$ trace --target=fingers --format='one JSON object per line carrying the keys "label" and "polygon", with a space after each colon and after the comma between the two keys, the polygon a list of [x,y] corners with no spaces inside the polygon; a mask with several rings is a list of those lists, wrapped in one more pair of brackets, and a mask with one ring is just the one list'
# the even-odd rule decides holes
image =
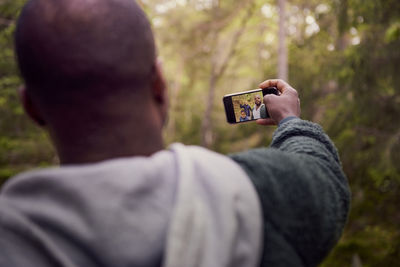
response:
{"label": "fingers", "polygon": [[291,86],[284,81],[280,79],[270,79],[261,83],[259,86],[261,88],[273,87],[277,87],[278,89],[286,87],[290,87]]}
{"label": "fingers", "polygon": [[276,125],[276,122],[270,118],[266,118],[268,119],[258,119],[256,122],[257,124],[262,125]]}
{"label": "fingers", "polygon": [[287,83],[283,80],[279,79],[271,79],[263,82],[258,86],[263,89],[269,87],[275,87],[283,94],[296,94],[297,96],[297,91],[293,88]]}
{"label": "fingers", "polygon": [[[265,118],[267,119],[258,119],[256,122],[257,124],[262,125],[275,125],[277,124],[274,120],[270,118]],[[263,99],[265,105],[268,106],[267,102],[268,103],[269,103],[274,100],[273,99],[274,97],[278,97],[278,96],[270,94],[271,95],[265,95]]]}

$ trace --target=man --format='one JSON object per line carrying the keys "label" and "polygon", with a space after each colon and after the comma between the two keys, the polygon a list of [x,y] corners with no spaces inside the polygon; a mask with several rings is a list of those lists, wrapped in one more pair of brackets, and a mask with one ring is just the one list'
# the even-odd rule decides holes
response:
{"label": "man", "polygon": [[261,117],[260,113],[262,105],[263,107],[264,105],[261,101],[261,97],[259,95],[255,95],[254,100],[255,104],[252,111],[253,117],[253,119],[260,119]]}
{"label": "man", "polygon": [[317,266],[340,237],[349,210],[349,189],[334,146],[318,125],[299,119],[300,107],[296,90],[282,80],[268,80],[260,84],[261,88],[276,86],[281,92],[280,96],[270,95],[263,98],[271,118],[256,121],[262,125],[279,125],[269,148],[259,148],[227,157],[202,148],[176,144],[164,150],[161,131],[166,117],[167,104],[165,83],[156,60],[154,42],[148,20],[137,4],[130,0],[30,0],[21,14],[16,31],[16,51],[20,70],[26,85],[20,92],[25,109],[32,119],[48,131],[59,155],[61,166],[22,174],[13,178],[3,186],[0,195],[0,266],[203,266]]}

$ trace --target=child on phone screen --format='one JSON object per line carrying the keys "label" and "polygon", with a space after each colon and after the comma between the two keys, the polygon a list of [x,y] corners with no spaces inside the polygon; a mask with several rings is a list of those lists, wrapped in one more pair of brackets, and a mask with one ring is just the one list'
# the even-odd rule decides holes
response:
{"label": "child on phone screen", "polygon": [[248,121],[249,120],[244,109],[241,110],[240,122],[244,121]]}

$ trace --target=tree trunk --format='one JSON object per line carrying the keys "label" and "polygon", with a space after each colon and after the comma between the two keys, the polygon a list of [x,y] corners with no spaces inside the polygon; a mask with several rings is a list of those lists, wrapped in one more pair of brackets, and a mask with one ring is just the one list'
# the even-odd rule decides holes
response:
{"label": "tree trunk", "polygon": [[213,107],[215,92],[216,83],[217,79],[217,75],[215,71],[215,67],[214,65],[212,66],[211,75],[209,81],[209,88],[206,106],[205,114],[202,122],[202,145],[208,148],[211,147],[212,143],[213,143],[213,139],[211,127],[211,116]]}
{"label": "tree trunk", "polygon": [[278,0],[279,14],[279,31],[278,36],[279,40],[278,55],[278,78],[283,80],[288,81],[288,52],[286,44],[286,24],[285,26],[286,19],[286,15],[285,10],[286,0]]}
{"label": "tree trunk", "polygon": [[[256,67],[257,71],[261,72],[260,73],[260,75],[253,78],[253,83],[256,84],[260,82],[261,81],[265,80],[265,78],[263,68],[265,59],[263,57],[263,53],[266,47],[264,38],[260,38],[260,39],[256,53],[257,62]],[[268,27],[267,27],[266,23],[262,22],[264,23],[260,24],[259,32],[259,36],[264,36],[265,32],[266,32]]]}
{"label": "tree trunk", "polygon": [[347,48],[350,43],[350,40],[348,32],[347,32],[349,28],[348,9],[348,0],[341,0],[337,3],[339,4],[338,9],[338,30],[339,34],[336,46],[338,51],[343,51]]}
{"label": "tree trunk", "polygon": [[[221,60],[217,60],[217,55],[212,55],[211,62],[211,68],[207,101],[201,128],[201,136],[202,146],[210,148],[213,142],[211,118],[214,102],[216,86],[218,81],[224,74],[231,60],[234,56],[236,52],[238,44],[248,22],[254,13],[254,6],[255,5],[251,4],[248,9],[246,15],[242,18],[239,29],[235,33],[232,38],[230,45],[227,49],[227,54],[225,58]],[[217,51],[219,50],[215,48],[214,52]],[[218,32],[214,35],[217,36]],[[218,42],[215,43],[218,45]]]}
{"label": "tree trunk", "polygon": [[182,58],[179,63],[178,67],[176,71],[176,77],[178,77],[170,87],[169,107],[170,111],[169,112],[171,116],[168,117],[168,121],[166,135],[166,140],[169,142],[175,141],[176,129],[176,118],[177,101],[182,84],[182,78],[184,70],[184,61]]}

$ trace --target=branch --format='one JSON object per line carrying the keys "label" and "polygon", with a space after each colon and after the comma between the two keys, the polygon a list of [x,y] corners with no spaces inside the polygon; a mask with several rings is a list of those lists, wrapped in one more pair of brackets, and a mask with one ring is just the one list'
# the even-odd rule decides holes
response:
{"label": "branch", "polygon": [[217,81],[224,74],[229,64],[231,58],[235,55],[237,51],[237,47],[243,34],[248,22],[251,18],[254,13],[254,3],[255,2],[251,3],[249,8],[246,13],[246,14],[242,19],[241,21],[239,30],[237,30],[232,39],[230,46],[228,55],[225,58],[219,68],[216,68],[216,70],[215,74]]}

